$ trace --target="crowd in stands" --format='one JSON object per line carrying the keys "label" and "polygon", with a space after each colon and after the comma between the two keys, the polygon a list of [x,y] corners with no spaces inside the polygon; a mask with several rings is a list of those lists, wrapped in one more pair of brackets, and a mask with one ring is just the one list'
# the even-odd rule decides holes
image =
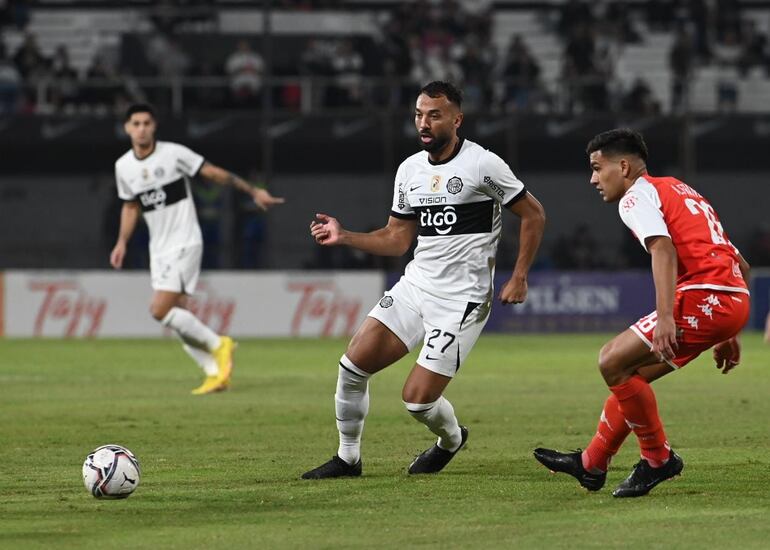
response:
{"label": "crowd in stands", "polygon": [[[269,91],[272,104],[281,109],[356,107],[364,105],[399,107],[407,104],[416,86],[434,79],[451,80],[463,87],[468,109],[489,108],[499,111],[534,111],[572,114],[615,110],[646,114],[686,110],[693,73],[701,66],[717,67],[718,109],[731,112],[739,102],[737,80],[755,72],[770,76],[770,45],[763,29],[742,13],[736,0],[704,0],[625,2],[572,0],[546,4],[538,10],[543,30],[559,38],[563,51],[560,71],[555,81],[545,82],[543,67],[524,36],[512,35],[506,48],[499,52],[493,40],[494,13],[491,1],[417,0],[393,5],[393,9],[373,12],[375,36],[301,37],[304,47],[297,48],[297,58],[273,70],[282,79]],[[34,35],[29,32],[18,50],[8,52],[0,40],[0,112],[110,112],[121,109],[128,101],[148,99],[163,106],[171,94],[160,90],[187,79],[184,99],[202,108],[259,108],[265,92],[266,66],[259,36],[234,40],[229,53],[215,57],[190,51],[184,34],[214,30],[215,7],[208,0],[187,0],[181,12],[172,0],[165,0],[147,12],[155,30],[141,40],[152,71],[141,78],[151,77],[162,84],[145,85],[120,55],[98,54],[85,72],[74,70],[64,45],[48,57],[41,52]],[[674,37],[666,62],[672,76],[671,103],[663,106],[649,84],[654,75],[637,75],[632,79],[618,77],[619,56],[627,45],[643,43],[651,33],[665,32]],[[24,27],[29,20],[29,4],[22,0],[0,0],[0,25]],[[344,9],[341,0],[275,0],[274,8],[297,10]]]}

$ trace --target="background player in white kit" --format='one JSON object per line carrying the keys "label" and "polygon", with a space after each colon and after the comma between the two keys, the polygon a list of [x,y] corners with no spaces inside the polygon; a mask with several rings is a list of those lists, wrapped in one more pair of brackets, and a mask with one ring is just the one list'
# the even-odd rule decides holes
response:
{"label": "background player in white kit", "polygon": [[124,128],[131,140],[131,149],[115,162],[115,171],[118,194],[123,201],[119,234],[110,256],[110,264],[118,270],[122,267],[127,244],[137,224],[140,214],[144,215],[150,234],[151,279],[154,292],[150,307],[151,315],[165,326],[174,330],[182,340],[184,349],[204,370],[206,376],[202,385],[192,391],[196,396],[226,389],[230,381],[234,343],[230,337],[218,335],[185,308],[186,295],[194,293],[199,276],[203,242],[190,187],[190,179],[198,174],[221,185],[230,185],[252,196],[258,207],[264,210],[285,200],[273,196],[266,190],[253,187],[241,178],[206,161],[202,156],[179,144],[155,140],[156,118],[152,107],[144,103],[130,106],[126,114]]}
{"label": "background player in white kit", "polygon": [[359,476],[362,470],[360,440],[369,404],[368,377],[400,359],[421,342],[423,346],[418,359],[404,385],[402,397],[408,412],[438,437],[437,443],[417,457],[407,469],[411,475],[441,471],[468,439],[468,428],[459,425],[451,404],[441,395],[477,340],[490,311],[496,250],[501,230],[501,205],[521,218],[519,254],[512,276],[498,296],[504,304],[524,302],[527,295],[527,275],[542,237],[545,220],[544,209],[497,155],[456,135],[463,119],[460,92],[450,83],[433,82],[422,88],[416,102],[415,123],[423,150],[404,160],[396,173],[393,206],[387,226],[367,234],[345,231],[336,219],[321,213],[310,226],[312,236],[320,245],[348,245],[372,254],[402,256],[418,234],[418,245],[402,279],[377,303],[352,339],[339,364],[335,404],[339,443],[338,452],[331,460],[303,474],[304,479]]}

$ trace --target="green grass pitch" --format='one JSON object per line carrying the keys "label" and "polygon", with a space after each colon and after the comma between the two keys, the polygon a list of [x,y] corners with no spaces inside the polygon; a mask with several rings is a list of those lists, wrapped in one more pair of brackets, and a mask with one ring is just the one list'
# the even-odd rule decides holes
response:
{"label": "green grass pitch", "polygon": [[[483,336],[447,392],[461,421],[470,427],[469,443],[441,475],[410,478],[404,471],[414,456],[433,443],[433,436],[405,412],[399,394],[413,356],[372,378],[371,408],[364,434],[364,477],[351,480],[302,481],[298,475],[332,456],[336,448],[333,402],[337,365],[346,343],[340,340],[245,340],[237,350],[233,389],[221,394],[194,398],[188,392],[200,382],[199,372],[174,340],[52,341],[0,340],[0,548],[469,548],[642,548],[767,548],[770,543],[770,349],[757,334],[746,334],[742,364],[726,377],[713,368],[709,353],[654,385],[669,440],[687,463],[682,477],[657,487],[647,498],[614,500],[609,493],[639,458],[633,435],[615,459],[604,491],[588,494],[566,475],[552,475],[531,457],[532,448],[543,445],[567,450],[588,444],[607,391],[594,364],[605,335]],[[143,468],[141,485],[131,498],[121,501],[96,501],[81,484],[81,465],[88,451],[104,443],[120,443],[136,453]]]}

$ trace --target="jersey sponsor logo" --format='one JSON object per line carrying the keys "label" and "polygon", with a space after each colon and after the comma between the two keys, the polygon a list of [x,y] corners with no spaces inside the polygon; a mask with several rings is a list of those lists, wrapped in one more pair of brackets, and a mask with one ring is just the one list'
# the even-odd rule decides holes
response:
{"label": "jersey sponsor logo", "polygon": [[165,204],[167,196],[163,189],[156,189],[158,190],[153,190],[140,194],[140,200],[144,208],[149,209],[150,207],[157,208]]}
{"label": "jersey sponsor logo", "polygon": [[483,180],[484,182],[500,199],[502,202],[504,199],[505,193],[502,188],[501,188],[493,181],[491,177],[485,176]]}
{"label": "jersey sponsor logo", "polygon": [[381,299],[379,303],[380,307],[384,308],[388,308],[392,306],[394,302],[393,298],[390,296],[386,295]]}
{"label": "jersey sponsor logo", "polygon": [[419,236],[439,236],[484,233],[491,233],[494,211],[494,200],[489,200],[474,203],[451,205],[441,207],[431,206],[424,206],[414,207],[419,217],[420,225]]}
{"label": "jersey sponsor logo", "polygon": [[430,187],[432,192],[436,192],[440,190],[441,176],[439,175],[434,175],[431,180],[431,185]]}
{"label": "jersey sponsor logo", "polygon": [[406,192],[405,194],[404,188],[405,184],[403,183],[399,183],[398,186],[398,198],[397,205],[399,209],[404,209],[406,205],[405,202],[405,198]]}
{"label": "jersey sponsor logo", "polygon": [[448,192],[454,195],[458,194],[463,189],[463,183],[460,177],[454,176],[448,180],[446,188]]}
{"label": "jersey sponsor logo", "polygon": [[417,189],[419,189],[420,185],[415,185],[417,186],[410,186],[409,191],[412,192],[416,190]]}
{"label": "jersey sponsor logo", "polygon": [[427,197],[420,197],[417,201],[421,204],[429,205],[434,204],[442,204],[447,202],[447,197],[443,196],[431,196]]}
{"label": "jersey sponsor logo", "polygon": [[162,187],[149,190],[142,193],[138,196],[142,209],[144,212],[157,210],[173,204],[187,198],[187,190],[184,179],[181,178]]}
{"label": "jersey sponsor logo", "polygon": [[621,203],[621,207],[624,212],[628,212],[636,205],[638,200],[636,195],[631,194],[624,197]]}

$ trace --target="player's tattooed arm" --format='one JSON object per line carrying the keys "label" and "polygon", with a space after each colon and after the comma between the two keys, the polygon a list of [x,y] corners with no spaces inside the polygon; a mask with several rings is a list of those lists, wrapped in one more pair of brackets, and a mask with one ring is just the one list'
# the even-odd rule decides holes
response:
{"label": "player's tattooed arm", "polygon": [[257,206],[262,210],[266,210],[275,205],[284,203],[285,199],[273,196],[265,189],[253,186],[241,177],[220,167],[205,161],[200,171],[201,176],[221,185],[231,186],[251,196]]}

